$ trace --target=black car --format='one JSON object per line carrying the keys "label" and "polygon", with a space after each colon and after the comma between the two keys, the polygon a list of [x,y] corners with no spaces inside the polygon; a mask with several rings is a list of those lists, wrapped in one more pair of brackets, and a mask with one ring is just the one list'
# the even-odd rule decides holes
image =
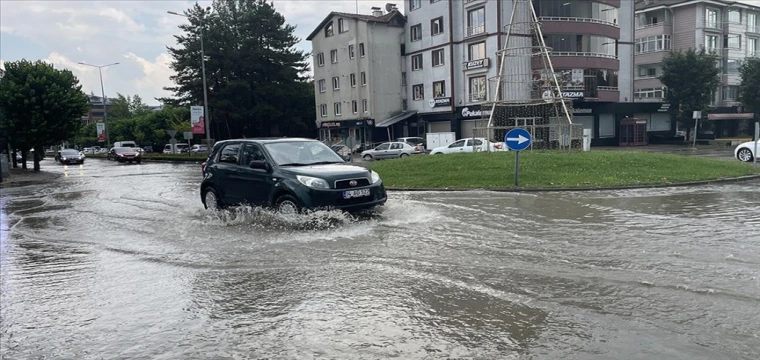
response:
{"label": "black car", "polygon": [[133,148],[127,147],[115,147],[110,150],[107,156],[107,160],[113,160],[122,163],[128,162],[129,163],[135,162],[140,165],[141,161],[141,153]]}
{"label": "black car", "polygon": [[85,159],[83,155],[77,150],[68,149],[57,152],[59,153],[56,156],[61,164],[67,165],[68,164],[83,164]]}
{"label": "black car", "polygon": [[283,213],[296,213],[304,210],[327,209],[339,209],[351,212],[369,209],[383,205],[387,200],[386,190],[378,174],[366,168],[348,164],[328,146],[316,140],[295,138],[278,138],[274,139],[249,139],[227,140],[215,144],[210,156],[202,165],[203,178],[200,189],[201,199],[205,208],[217,209],[232,205],[246,204],[256,206],[273,207]]}

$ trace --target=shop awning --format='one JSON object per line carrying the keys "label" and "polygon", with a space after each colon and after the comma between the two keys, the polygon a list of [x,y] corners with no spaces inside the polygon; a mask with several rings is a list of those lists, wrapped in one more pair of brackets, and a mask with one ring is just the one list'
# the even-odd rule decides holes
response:
{"label": "shop awning", "polygon": [[414,115],[417,113],[417,110],[409,110],[411,111],[406,111],[387,119],[380,122],[375,125],[377,127],[388,127],[397,123],[401,121],[405,120]]}
{"label": "shop awning", "polygon": [[754,113],[714,113],[712,114],[708,114],[708,120],[733,120],[754,119]]}

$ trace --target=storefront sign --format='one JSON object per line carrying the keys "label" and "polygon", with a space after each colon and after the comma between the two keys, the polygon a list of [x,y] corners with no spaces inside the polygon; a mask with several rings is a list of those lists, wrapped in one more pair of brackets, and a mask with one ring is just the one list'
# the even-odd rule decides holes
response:
{"label": "storefront sign", "polygon": [[574,108],[573,110],[573,114],[592,114],[592,109],[588,109]]}
{"label": "storefront sign", "polygon": [[446,97],[444,98],[440,98],[430,99],[429,102],[430,107],[436,107],[451,106],[451,99],[450,97]]}
{"label": "storefront sign", "polygon": [[670,104],[668,103],[663,103],[659,109],[656,111],[661,112],[669,112]]}
{"label": "storefront sign", "polygon": [[341,123],[339,122],[323,122],[321,126],[323,128],[332,128],[341,127]]}
{"label": "storefront sign", "polygon": [[562,97],[567,98],[583,98],[584,96],[584,92],[582,91],[564,91],[566,92],[562,92]]}
{"label": "storefront sign", "polygon": [[374,120],[368,119],[370,120],[366,120],[366,124],[370,126],[373,126],[374,122]]}
{"label": "storefront sign", "polygon": [[490,64],[489,65],[489,61],[490,60],[487,58],[476,60],[464,62],[463,66],[465,71],[468,70],[476,69],[481,68],[488,68]]}
{"label": "storefront sign", "polygon": [[470,108],[466,107],[464,107],[461,112],[462,119],[463,118],[470,118],[481,117],[490,115],[491,111],[489,110],[470,110]]}

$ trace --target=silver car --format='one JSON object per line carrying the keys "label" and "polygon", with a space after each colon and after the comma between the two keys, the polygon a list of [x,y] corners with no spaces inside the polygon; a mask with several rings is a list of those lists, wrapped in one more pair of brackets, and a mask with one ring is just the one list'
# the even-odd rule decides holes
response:
{"label": "silver car", "polygon": [[402,158],[421,153],[421,147],[417,146],[413,146],[405,142],[385,142],[373,149],[367,150],[361,153],[362,158],[367,161],[396,158]]}

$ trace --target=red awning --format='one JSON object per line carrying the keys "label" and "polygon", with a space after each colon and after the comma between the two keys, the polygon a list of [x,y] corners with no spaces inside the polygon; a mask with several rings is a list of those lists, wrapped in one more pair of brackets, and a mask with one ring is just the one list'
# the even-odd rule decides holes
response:
{"label": "red awning", "polygon": [[754,113],[720,113],[718,114],[708,114],[708,120],[735,120],[754,119]]}

